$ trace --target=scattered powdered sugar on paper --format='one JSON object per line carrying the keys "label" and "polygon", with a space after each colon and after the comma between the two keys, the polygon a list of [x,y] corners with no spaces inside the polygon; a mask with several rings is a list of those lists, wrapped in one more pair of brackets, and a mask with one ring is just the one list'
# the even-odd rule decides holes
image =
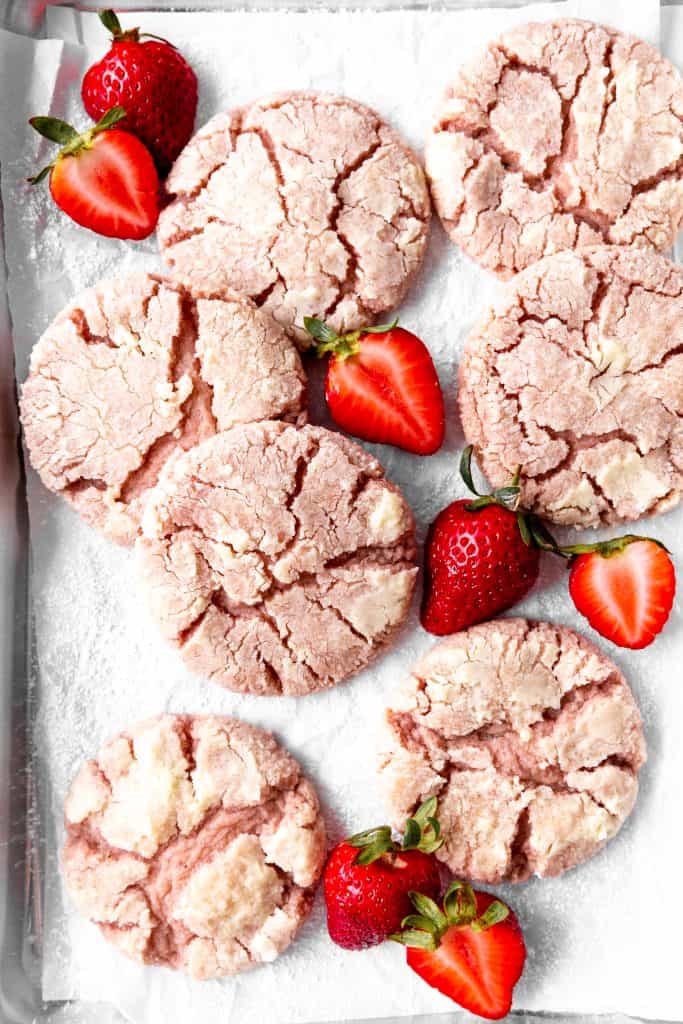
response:
{"label": "scattered powdered sugar on paper", "polygon": [[[389,694],[432,639],[419,628],[416,606],[396,648],[357,678],[326,693],[295,700],[239,697],[190,676],[159,636],[136,592],[130,553],[109,544],[86,526],[29,471],[37,704],[36,751],[44,792],[46,878],[43,989],[46,1000],[75,998],[112,1002],[138,1024],[204,1019],[274,1024],[450,1012],[453,1005],[400,966],[404,954],[391,943],[360,955],[335,948],[326,937],[321,899],[297,941],[277,962],[233,980],[199,984],[163,969],[138,967],[118,954],[71,907],[58,871],[63,797],[79,762],[131,721],[165,710],[236,714],[274,731],[319,788],[332,838],[385,820],[373,775],[379,728]],[[664,637],[647,653],[609,652],[625,672],[642,707],[651,758],[642,775],[641,800],[622,833],[593,861],[562,878],[502,890],[519,912],[529,943],[529,965],[515,998],[518,1009],[585,1012],[616,1011],[652,1017],[683,1018],[683,1000],[677,980],[678,945],[674,915],[658,914],[659,942],[646,947],[640,936],[652,927],[652,908],[666,905],[664,885],[677,876],[681,833],[677,818],[683,751],[675,729],[683,717],[681,616],[678,607]],[[645,0],[629,11],[617,0],[600,4],[576,1],[525,8],[470,12],[146,14],[145,29],[178,41],[200,75],[200,123],[217,111],[272,91],[310,86],[348,94],[375,107],[419,149],[437,96],[456,67],[493,35],[518,22],[567,14],[598,17],[657,41],[658,2]],[[53,208],[45,188],[31,190],[23,181],[49,150],[25,126],[26,116],[48,112],[84,123],[77,90],[84,69],[104,50],[104,33],[93,15],[81,22],[87,47],[1,38],[10,57],[13,88],[3,96],[2,177],[18,380],[25,379],[30,348],[50,319],[76,291],[100,278],[140,267],[160,269],[154,238],[136,246],[99,238],[75,226]],[[435,356],[446,399],[449,436],[442,452],[424,461],[389,448],[371,447],[400,486],[417,515],[421,540],[435,513],[465,489],[459,481],[457,454],[462,444],[455,403],[455,371],[463,339],[499,285],[452,246],[435,220],[425,268],[401,312],[402,322],[422,336]],[[545,559],[543,577],[532,596],[513,610],[584,629],[566,594],[562,567]],[[681,511],[641,526],[680,550]],[[314,364],[313,421],[323,422],[320,365]],[[55,35],[74,18],[73,13],[52,7],[48,26]]]}

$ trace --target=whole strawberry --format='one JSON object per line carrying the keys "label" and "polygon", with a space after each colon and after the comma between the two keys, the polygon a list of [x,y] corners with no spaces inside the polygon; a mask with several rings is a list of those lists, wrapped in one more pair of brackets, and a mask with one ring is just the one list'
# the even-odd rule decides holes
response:
{"label": "whole strawberry", "polygon": [[197,103],[197,80],[194,71],[174,46],[168,42],[139,32],[138,27],[123,31],[115,12],[107,9],[98,15],[103,24],[112,34],[112,45],[103,58],[88,70],[83,80],[81,94],[86,111],[96,121],[114,105],[122,106],[127,114],[123,127],[138,136],[151,151],[161,177],[165,175],[193,132]]}
{"label": "whole strawberry", "polygon": [[335,943],[347,949],[356,950],[378,944],[400,928],[401,922],[411,911],[410,893],[416,890],[436,899],[440,890],[439,866],[433,854],[441,844],[439,823],[434,816],[436,812],[436,798],[431,798],[420,807],[414,818],[407,820],[404,837],[400,843],[393,841],[389,826],[371,829],[353,836],[333,849],[324,872],[324,891],[329,935]]}
{"label": "whole strawberry", "polygon": [[[538,577],[540,552],[532,539],[525,514],[516,510],[519,493],[517,473],[510,485],[472,500],[466,499],[453,502],[438,515],[428,534],[425,558],[425,578],[421,620],[423,627],[434,635],[447,635],[488,619],[515,604],[532,588]],[[476,495],[471,474],[472,448],[466,448],[461,461],[462,478]]]}

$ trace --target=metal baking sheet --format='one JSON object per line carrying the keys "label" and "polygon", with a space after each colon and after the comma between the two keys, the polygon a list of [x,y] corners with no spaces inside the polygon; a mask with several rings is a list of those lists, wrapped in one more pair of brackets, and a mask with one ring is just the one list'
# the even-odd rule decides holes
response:
{"label": "metal baking sheet", "polygon": [[[55,1022],[61,1024],[115,1024],[124,1020],[111,1006],[94,1003],[43,1003],[40,987],[42,933],[41,902],[41,836],[45,834],[41,808],[32,772],[31,747],[32,694],[30,687],[31,649],[28,528],[21,453],[19,442],[10,319],[6,291],[6,258],[2,238],[2,210],[0,206],[0,680],[0,1023]],[[0,27],[41,38],[46,3],[35,0],[0,0]],[[278,0],[250,5],[215,2],[166,4],[149,2],[121,2],[116,5],[119,10],[166,9],[196,10],[254,7],[312,9],[336,5],[288,3]],[[520,1021],[551,1020],[577,1024],[620,1024],[630,1019],[618,1014],[593,1017],[516,1013],[510,1015]],[[473,1018],[456,1012],[444,1015],[403,1019],[396,1024],[444,1024]],[[483,6],[519,6],[524,1],[504,3],[453,0],[447,7],[460,8]],[[377,9],[428,7],[426,3],[397,4],[388,0],[367,5]],[[357,8],[363,4],[350,0],[335,6]],[[106,3],[82,5],[88,10],[104,7]],[[390,1020],[374,1024],[394,1024]]]}

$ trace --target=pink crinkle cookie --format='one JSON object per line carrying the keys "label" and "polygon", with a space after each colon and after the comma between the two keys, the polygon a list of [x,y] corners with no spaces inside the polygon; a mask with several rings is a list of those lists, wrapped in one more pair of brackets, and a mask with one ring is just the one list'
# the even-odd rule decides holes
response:
{"label": "pink crinkle cookie", "polygon": [[459,404],[464,431],[492,485],[507,483],[518,465],[522,466],[522,504],[557,524],[591,526],[628,521],[669,509],[679,502],[683,488],[683,269],[656,253],[636,248],[601,247],[550,255],[513,278],[493,308],[475,328],[466,345],[459,373]]}
{"label": "pink crinkle cookie", "polygon": [[543,256],[567,248],[609,243],[666,249],[673,243],[683,219],[683,85],[678,72],[656,49],[641,40],[586,21],[562,20],[524,25],[502,35],[459,72],[444,94],[426,145],[425,160],[435,206],[450,237],[481,265],[503,276],[510,276]]}
{"label": "pink crinkle cookie", "polygon": [[355,443],[322,428],[265,423],[236,428],[212,438],[169,464],[149,501],[137,547],[140,574],[153,616],[191,670],[233,690],[266,695],[303,695],[335,684],[364,667],[389,643],[407,615],[416,578],[414,517],[398,489],[388,482],[379,463]]}
{"label": "pink crinkle cookie", "polygon": [[65,807],[66,839],[61,858],[67,888],[79,911],[97,924],[106,938],[126,955],[143,963],[170,966],[202,980],[232,974],[275,959],[290,943],[309,912],[325,858],[326,834],[316,794],[295,760],[266,732],[230,718],[168,714],[144,721],[106,744],[95,759],[84,763],[70,788]]}
{"label": "pink crinkle cookie", "polygon": [[374,111],[345,97],[312,92],[283,93],[213,118],[189,143],[176,162],[165,184],[172,200],[159,218],[158,233],[161,251],[175,278],[202,289],[238,288],[271,313],[303,347],[310,341],[302,326],[304,315],[320,315],[338,331],[348,331],[368,324],[401,302],[424,257],[430,216],[429,194],[421,164],[411,149]]}
{"label": "pink crinkle cookie", "polygon": [[68,499],[85,519],[119,543],[131,544],[137,534],[145,499],[169,456],[236,424],[263,419],[302,422],[306,417],[306,379],[297,350],[280,327],[247,298],[226,292],[219,298],[195,298],[190,292],[156,275],[140,274],[102,282],[80,294],[49,326],[32,351],[30,373],[22,391],[21,416],[31,461],[47,487]]}
{"label": "pink crinkle cookie", "polygon": [[429,796],[436,795],[445,844],[436,854],[456,876],[491,884],[557,875],[591,857],[617,833],[634,806],[638,789],[637,774],[646,757],[641,718],[631,692],[618,668],[595,647],[569,628],[510,618],[476,626],[436,644],[417,664],[387,713],[389,741],[380,766],[380,780],[394,823],[398,826]]}

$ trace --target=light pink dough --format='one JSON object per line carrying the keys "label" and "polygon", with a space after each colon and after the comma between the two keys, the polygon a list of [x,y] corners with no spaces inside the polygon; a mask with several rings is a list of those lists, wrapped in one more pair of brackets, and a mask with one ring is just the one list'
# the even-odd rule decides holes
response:
{"label": "light pink dough", "polygon": [[560,253],[543,259],[511,281],[491,311],[477,324],[466,345],[459,372],[459,404],[464,431],[492,485],[500,486],[509,481],[518,465],[522,466],[522,504],[556,523],[589,527],[631,520],[668,509],[679,502],[683,485],[683,269],[658,254],[634,248],[600,247],[588,251]]}
{"label": "light pink dough", "polygon": [[323,316],[336,330],[353,330],[371,322],[401,302],[424,257],[430,214],[429,195],[420,161],[402,139],[374,111],[345,97],[312,92],[280,94],[212,118],[184,148],[165,185],[173,200],[160,216],[158,230],[161,252],[177,279],[210,292],[236,287],[270,312],[303,347],[310,342],[302,326],[304,315]]}
{"label": "light pink dough", "polygon": [[138,531],[145,499],[169,456],[235,424],[264,419],[306,420],[306,379],[297,350],[278,325],[246,298],[227,292],[219,299],[197,299],[186,290],[155,275],[141,273],[102,282],[82,293],[58,315],[32,350],[30,374],[22,390],[21,413],[28,453],[44,484],[70,501],[84,518],[119,543],[131,545]]}
{"label": "light pink dough", "polygon": [[359,446],[322,428],[267,423],[242,427],[216,436],[169,464],[149,502],[137,548],[141,578],[155,620],[192,670],[233,690],[266,695],[302,695],[335,684],[367,665],[395,634],[408,612],[416,577],[413,515],[399,491],[384,479],[382,467]]}
{"label": "light pink dough", "polygon": [[445,92],[426,144],[425,160],[434,203],[448,234],[478,263],[505,277],[543,257],[558,250],[603,242],[666,249],[672,244],[683,220],[683,87],[679,73],[651,44],[586,21],[560,20],[519,26],[498,38],[461,70]]}
{"label": "light pink dough", "polygon": [[620,671],[594,646],[568,628],[510,618],[475,626],[436,644],[417,664],[387,712],[388,738],[380,766],[380,782],[394,822],[398,827],[428,796],[438,796],[438,815],[446,842],[437,855],[458,876],[485,883],[526,880],[532,873],[552,877],[588,859],[618,832],[637,800],[637,774],[646,757],[640,713]]}
{"label": "light pink dough", "polygon": [[290,943],[309,912],[325,858],[326,836],[317,796],[295,760],[266,732],[230,718],[168,714],[139,723],[106,744],[95,759],[84,762],[70,789],[65,806],[66,839],[61,856],[66,886],[78,910],[97,924],[106,938],[127,956],[144,963],[170,966],[201,980],[229,975],[275,959]]}

